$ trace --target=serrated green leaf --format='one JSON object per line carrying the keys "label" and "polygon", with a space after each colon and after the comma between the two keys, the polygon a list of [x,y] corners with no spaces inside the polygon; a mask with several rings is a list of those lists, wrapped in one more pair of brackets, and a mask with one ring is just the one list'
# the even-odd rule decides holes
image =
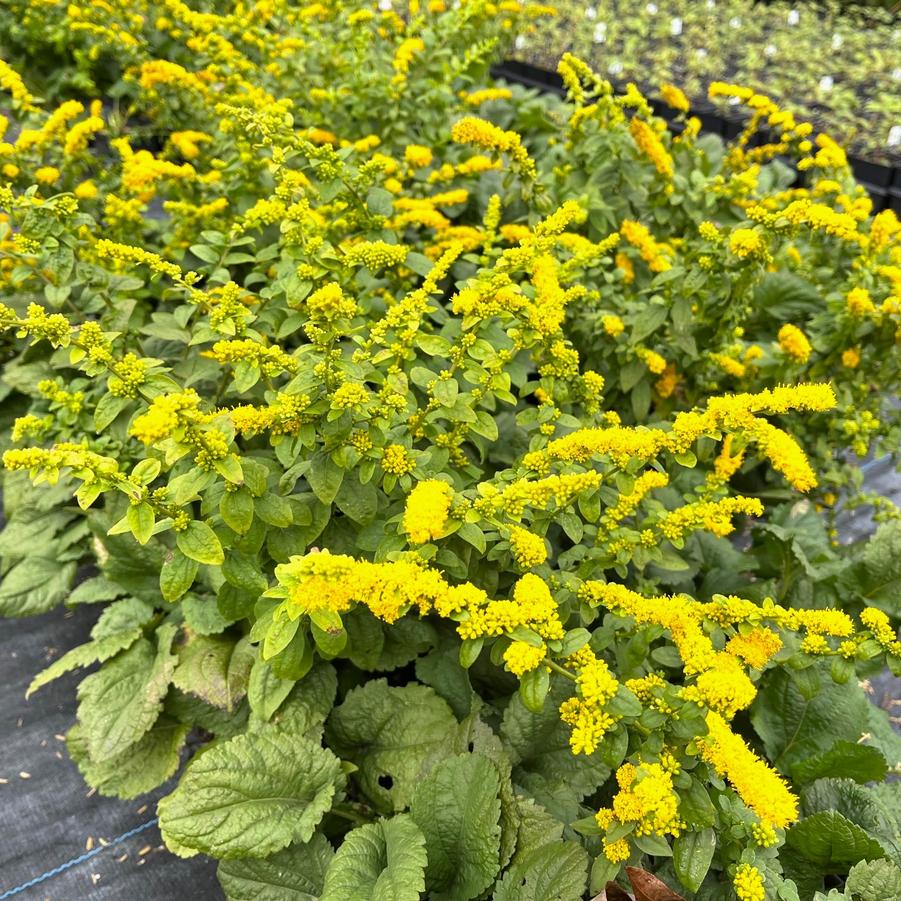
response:
{"label": "serrated green leaf", "polygon": [[901,867],[890,861],[883,859],[859,863],[851,868],[846,884],[846,892],[857,901],[897,901],[901,896]]}
{"label": "serrated green leaf", "polygon": [[26,698],[45,685],[72,670],[108,660],[129,647],[142,636],[142,629],[138,627],[127,631],[118,632],[73,648],[34,677],[26,692]]}
{"label": "serrated green leaf", "polygon": [[586,888],[588,865],[588,855],[580,845],[574,842],[563,842],[543,845],[512,865],[498,884],[493,895],[493,901],[581,901]]}
{"label": "serrated green leaf", "polygon": [[780,668],[770,674],[751,711],[751,719],[755,729],[763,741],[768,757],[779,766],[790,767],[793,763],[808,756],[826,751],[838,740],[854,742],[860,737],[861,724],[866,721],[868,703],[859,686],[851,681],[845,685],[835,685],[828,676],[823,678],[821,688],[810,698],[805,697],[790,671]]}
{"label": "serrated green leaf", "polygon": [[167,625],[157,630],[157,647],[147,639],[141,639],[80,683],[78,690],[78,720],[82,724],[91,760],[98,763],[107,761],[134,745],[152,727],[160,712],[177,660],[170,652],[175,630],[173,626]]}
{"label": "serrated green leaf", "polygon": [[146,601],[135,598],[127,598],[114,602],[104,609],[91,631],[91,638],[98,640],[125,631],[144,626],[153,618],[154,612],[153,605]]}
{"label": "serrated green leaf", "polygon": [[187,557],[201,564],[220,565],[224,562],[224,553],[220,542],[214,531],[204,522],[192,521],[184,531],[177,533],[176,542],[179,550]]}
{"label": "serrated green leaf", "polygon": [[316,833],[309,843],[292,845],[265,859],[228,860],[220,862],[217,872],[218,878],[228,901],[318,901],[324,885],[325,873],[334,855],[331,845],[323,835]]}
{"label": "serrated green leaf", "polygon": [[212,705],[231,712],[246,693],[248,680],[256,652],[246,637],[238,640],[225,636],[198,636],[193,636],[178,651],[178,663],[171,682],[183,691],[194,694]]}
{"label": "serrated green leaf", "polygon": [[269,729],[265,731],[240,735],[210,749],[191,762],[175,791],[160,801],[158,808],[161,832],[169,848],[180,856],[188,857],[200,852],[223,859],[267,856],[295,842],[309,842],[322,817],[330,808],[335,793],[344,784],[340,761],[329,751],[304,738]]}
{"label": "serrated green leaf", "polygon": [[493,883],[499,868],[501,802],[498,796],[501,782],[496,767],[486,758],[476,754],[466,754],[440,761],[419,785],[413,796],[410,813],[425,837],[428,859],[426,883],[430,898],[467,901],[478,896]]}
{"label": "serrated green leaf", "polygon": [[884,756],[877,748],[848,741],[838,741],[827,751],[798,761],[791,769],[792,779],[797,782],[811,782],[817,779],[827,777],[848,778],[860,783],[884,780],[887,770],[887,763]]}
{"label": "serrated green leaf", "polygon": [[354,829],[347,835],[327,870],[321,901],[419,901],[420,894],[425,888],[424,870],[427,861],[424,837],[409,815],[401,814],[389,820],[382,819]]}
{"label": "serrated green leaf", "polygon": [[[517,695],[512,698],[506,708],[501,726],[501,737],[514,762],[514,782],[527,786],[539,803],[551,806],[541,799],[550,800],[557,789],[563,789],[571,795],[574,804],[597,789],[609,777],[611,770],[602,760],[599,752],[589,755],[573,755],[569,742],[569,729],[559,718],[559,706],[571,693],[562,679],[553,681],[548,698],[543,710],[538,715],[528,710]],[[577,811],[568,821],[579,817]]]}
{"label": "serrated green leaf", "polygon": [[83,730],[80,725],[74,725],[67,735],[67,745],[70,755],[88,784],[102,795],[128,800],[153,790],[162,784],[174,774],[180,764],[180,754],[190,727],[163,714],[140,740],[121,753],[99,763],[91,760]]}
{"label": "serrated green leaf", "polygon": [[822,868],[824,872],[845,872],[853,865],[863,860],[873,860],[886,857],[886,852],[882,845],[866,831],[836,811],[824,811],[805,818],[786,832],[786,844]]}
{"label": "serrated green leaf", "polygon": [[0,585],[0,616],[11,617],[20,617],[36,615],[48,611],[66,599],[77,568],[74,562],[62,563],[56,559],[41,557],[27,557],[11,567],[2,578]]}
{"label": "serrated green leaf", "polygon": [[387,812],[404,809],[409,805],[418,782],[437,761],[452,754],[452,739],[457,730],[457,722],[446,702],[431,689],[423,686],[389,687],[385,679],[377,679],[349,692],[344,702],[333,710],[326,727],[327,744],[343,759],[351,761],[359,768],[353,777],[378,810]]}

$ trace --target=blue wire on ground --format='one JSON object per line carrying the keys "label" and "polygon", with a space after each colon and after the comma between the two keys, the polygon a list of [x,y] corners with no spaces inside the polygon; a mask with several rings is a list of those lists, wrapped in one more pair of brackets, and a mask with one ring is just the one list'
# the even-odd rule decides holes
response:
{"label": "blue wire on ground", "polygon": [[82,863],[136,835],[156,825],[158,819],[153,819],[137,827],[126,832],[109,842],[76,857],[23,883],[0,894],[0,901],[7,899],[58,875],[67,870]]}

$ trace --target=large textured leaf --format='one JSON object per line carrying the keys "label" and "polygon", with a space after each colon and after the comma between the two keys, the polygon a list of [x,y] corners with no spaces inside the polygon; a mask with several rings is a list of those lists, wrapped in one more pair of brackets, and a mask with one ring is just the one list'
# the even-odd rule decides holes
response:
{"label": "large textured leaf", "polygon": [[431,764],[453,753],[452,742],[458,725],[449,707],[432,689],[417,684],[393,689],[384,679],[371,681],[349,693],[343,704],[334,709],[326,727],[327,744],[341,757],[354,763],[360,769],[354,775],[364,792],[378,809],[383,811],[402,810],[410,804],[416,786]]}
{"label": "large textured leaf", "polygon": [[88,666],[94,663],[102,663],[129,647],[142,636],[142,629],[138,627],[129,631],[119,632],[84,644],[72,649],[34,677],[27,690],[26,698],[43,686],[74,669]]}
{"label": "large textured leaf", "polygon": [[563,842],[543,845],[512,865],[498,884],[493,896],[493,901],[581,901],[587,883],[588,855],[580,845],[574,842]]}
{"label": "large textured leaf", "polygon": [[810,755],[828,751],[836,740],[857,742],[866,724],[868,703],[860,687],[852,681],[842,685],[834,683],[828,675],[823,677],[821,687],[811,698],[805,697],[791,673],[783,669],[770,674],[751,711],[751,718],[755,729],[763,741],[768,757],[781,767],[787,766]]}
{"label": "large textured leaf", "polygon": [[47,612],[66,598],[76,571],[76,562],[60,563],[58,559],[38,557],[27,557],[11,567],[0,580],[0,616],[13,617],[23,617]]}
{"label": "large textured leaf", "polygon": [[849,778],[861,783],[872,781],[882,781],[886,775],[887,764],[882,752],[874,747],[846,741],[838,741],[829,750],[798,761],[791,769],[792,778],[797,782],[808,782],[825,777]]}
{"label": "large textured leaf", "polygon": [[174,626],[166,625],[157,630],[157,649],[148,639],[142,639],[81,682],[78,691],[78,720],[82,724],[91,759],[102,763],[121,753],[139,740],[152,726],[160,712],[177,659],[170,651],[175,631]]}
{"label": "large textured leaf", "polygon": [[[808,816],[823,812],[837,812],[878,840],[886,850],[892,852],[897,860],[901,861],[901,825],[899,821],[901,817],[901,786],[895,782],[871,787],[857,784],[850,779],[823,778],[803,788],[801,795],[801,809],[803,815]],[[883,790],[884,794],[874,789]]]}
{"label": "large textured leaf", "polygon": [[290,846],[265,859],[226,860],[219,864],[217,874],[228,901],[317,901],[323,888],[325,873],[333,856],[333,851],[327,839],[322,834],[315,834],[309,843]]}
{"label": "large textured leaf", "polygon": [[137,627],[143,626],[150,622],[154,613],[153,605],[146,601],[135,598],[127,598],[113,602],[104,609],[91,631],[91,637],[97,640],[125,631],[129,631]]}
{"label": "large textured leaf", "polygon": [[[560,789],[576,803],[591,793],[609,777],[612,768],[603,760],[603,750],[589,756],[573,754],[569,744],[569,730],[559,717],[559,706],[568,695],[569,690],[562,680],[553,680],[549,695],[541,712],[535,713],[527,709],[518,695],[513,697],[505,710],[500,734],[514,762],[514,782],[528,788],[531,794],[541,803],[550,809],[556,806],[552,799],[559,796]],[[575,819],[579,814],[573,810],[569,819]]]}
{"label": "large textured leaf", "polygon": [[499,869],[500,825],[501,802],[498,796],[500,781],[497,769],[491,761],[477,754],[466,754],[439,762],[417,788],[409,811],[425,837],[428,860],[426,882],[431,899],[455,899],[465,901],[476,897],[493,883]]}
{"label": "large textured leaf", "polygon": [[271,730],[241,735],[209,750],[192,761],[174,792],[159,802],[160,830],[171,851],[182,856],[192,856],[199,852],[222,858],[265,857],[295,842],[308,842],[324,813],[330,809],[334,793],[343,783],[340,761],[329,751],[303,738]]}
{"label": "large textured leaf", "polygon": [[[296,683],[286,699],[271,717],[271,724],[292,735],[301,735],[318,741],[322,738],[323,726],[333,706],[337,690],[337,677],[334,667],[327,663],[318,663],[300,681]],[[255,717],[251,722],[251,728],[265,728],[261,719]]]}
{"label": "large textured leaf", "polygon": [[901,867],[887,860],[876,860],[868,862],[862,862],[854,866],[849,873],[846,885],[846,892],[857,901],[897,901],[901,896]]}
{"label": "large textured leaf", "polygon": [[91,760],[82,727],[78,725],[72,727],[67,736],[67,745],[70,754],[88,784],[97,789],[100,794],[125,799],[130,799],[150,791],[162,784],[177,770],[180,760],[180,753],[190,727],[163,714],[139,741],[121,753],[103,762],[96,763]]}
{"label": "large textured leaf", "polygon": [[868,603],[879,607],[895,617],[901,616],[901,521],[893,520],[881,524],[864,549],[862,574],[863,578],[863,591]]}
{"label": "large textured leaf", "polygon": [[824,872],[845,872],[853,865],[863,860],[872,860],[886,857],[886,852],[882,845],[862,828],[835,811],[825,811],[805,818],[786,832],[787,845],[824,869]]}
{"label": "large textured leaf", "polygon": [[237,641],[227,636],[193,636],[178,652],[179,662],[173,676],[173,683],[182,690],[196,695],[211,704],[229,711],[244,697],[255,652],[253,647],[245,637]]}
{"label": "large textured leaf", "polygon": [[811,283],[790,272],[784,271],[775,271],[765,275],[755,292],[753,305],[758,312],[758,317],[781,323],[804,319],[821,308],[822,300],[818,291]]}
{"label": "large textured leaf", "polygon": [[418,901],[425,888],[424,872],[427,860],[424,837],[409,815],[401,814],[389,820],[384,819],[354,829],[346,837],[327,870],[321,901]]}

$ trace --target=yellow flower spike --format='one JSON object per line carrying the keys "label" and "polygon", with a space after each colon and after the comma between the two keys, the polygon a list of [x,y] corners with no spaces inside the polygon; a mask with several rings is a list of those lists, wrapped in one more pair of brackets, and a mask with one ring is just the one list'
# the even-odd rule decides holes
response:
{"label": "yellow flower spike", "polygon": [[423,544],[442,535],[446,528],[448,516],[453,498],[453,490],[447,483],[439,480],[427,480],[418,483],[407,498],[403,520],[403,527],[412,543]]}

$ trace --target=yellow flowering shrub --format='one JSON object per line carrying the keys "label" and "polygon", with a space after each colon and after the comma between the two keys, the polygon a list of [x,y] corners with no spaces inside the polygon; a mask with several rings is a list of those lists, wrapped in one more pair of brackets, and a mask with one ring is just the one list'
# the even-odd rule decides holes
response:
{"label": "yellow flowering shrub", "polygon": [[[863,352],[895,338],[897,229],[889,217],[870,219],[852,199],[784,191],[765,149],[742,141],[718,155],[690,127],[672,140],[634,86],[620,96],[573,57],[563,66],[572,104],[554,108],[483,80],[492,56],[546,7],[474,1],[453,5],[225,3],[199,8],[168,0],[160,7],[119,3],[58,8],[71,34],[75,82],[94,87],[91,51],[112,53],[121,65],[122,117],[86,98],[47,109],[13,67],[0,70],[17,115],[0,193],[4,533],[0,613],[21,617],[65,603],[103,605],[91,638],[36,675],[31,692],[68,671],[101,664],[83,680],[68,749],[88,781],[101,792],[129,799],[162,785],[179,767],[189,731],[209,742],[158,805],[162,836],[173,854],[215,856],[226,896],[238,898],[258,872],[307,879],[319,898],[588,898],[639,866],[696,898],[797,898],[799,876],[816,863],[814,881],[896,853],[888,822],[856,815],[842,791],[870,792],[865,804],[890,806],[893,786],[864,789],[898,762],[897,739],[857,683],[887,664],[901,670],[896,624],[897,522],[887,522],[864,547],[835,548],[819,509],[847,471],[826,460],[836,450],[892,435],[874,373],[897,374],[897,359]],[[835,178],[836,149],[822,140],[814,156]],[[797,148],[805,130],[786,125],[778,154]],[[829,288],[814,314],[802,280]],[[857,837],[849,858],[831,851],[846,834]],[[668,102],[686,114],[684,96],[673,86]],[[856,362],[832,365],[853,346]]]}

